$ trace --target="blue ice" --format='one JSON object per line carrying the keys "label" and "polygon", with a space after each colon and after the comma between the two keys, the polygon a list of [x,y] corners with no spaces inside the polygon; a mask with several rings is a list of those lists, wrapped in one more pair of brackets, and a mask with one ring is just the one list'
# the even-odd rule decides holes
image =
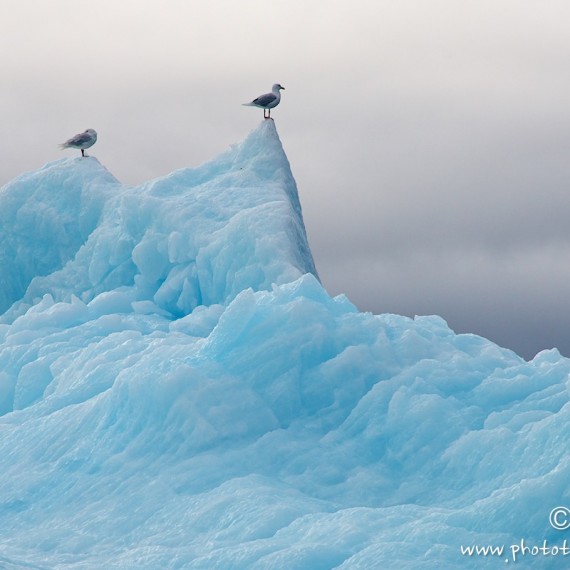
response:
{"label": "blue ice", "polygon": [[[441,318],[361,314],[345,296],[331,297],[320,283],[307,240],[296,184],[273,121],[263,121],[245,140],[202,167],[183,169],[136,187],[123,186],[94,157],[59,160],[17,178],[0,190],[0,415],[0,567],[54,569],[229,569],[258,570],[504,568],[507,561],[528,568],[566,568],[570,556],[530,552],[513,559],[511,544],[561,546],[570,535],[549,525],[549,513],[556,507],[570,507],[569,400],[570,362],[555,350],[541,352],[530,362],[476,335],[456,335]],[[466,553],[462,547],[504,545],[502,555]]]}

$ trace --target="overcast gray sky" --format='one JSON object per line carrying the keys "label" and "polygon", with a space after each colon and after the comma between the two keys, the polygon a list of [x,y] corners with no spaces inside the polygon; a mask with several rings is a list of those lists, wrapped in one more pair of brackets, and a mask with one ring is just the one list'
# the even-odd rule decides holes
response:
{"label": "overcast gray sky", "polygon": [[279,82],[287,87],[273,116],[297,181],[309,238],[322,281],[332,295],[344,292],[362,311],[441,315],[455,331],[478,333],[527,357],[554,345],[570,357],[568,284],[570,244],[568,179],[570,172],[570,3],[566,0],[277,0],[264,4],[251,0],[98,0],[92,3],[75,0],[0,0],[0,63],[2,70],[0,155],[0,184],[62,156],[56,144],[87,128],[96,128],[100,140],[91,152],[121,181],[131,185],[209,160],[243,138],[262,120],[262,111],[240,106]]}

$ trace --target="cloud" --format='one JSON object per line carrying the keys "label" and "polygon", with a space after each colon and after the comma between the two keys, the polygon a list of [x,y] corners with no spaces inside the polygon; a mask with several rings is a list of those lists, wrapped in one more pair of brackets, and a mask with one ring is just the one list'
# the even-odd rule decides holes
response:
{"label": "cloud", "polygon": [[299,187],[308,233],[321,275],[331,292],[345,292],[365,310],[443,315],[458,330],[478,332],[528,354],[553,344],[570,353],[565,341],[567,228],[570,133],[567,105],[570,77],[564,72],[569,54],[566,26],[570,5],[554,0],[545,7],[526,0],[462,2],[439,0],[325,2],[275,1],[267,12],[252,1],[203,4],[174,0],[166,5],[155,0],[142,0],[136,5],[105,0],[89,4],[58,0],[43,5],[31,0],[15,3],[0,0],[5,16],[4,48],[0,53],[6,83],[0,97],[3,119],[0,149],[3,159],[1,182],[62,156],[56,145],[81,129],[96,128],[100,139],[93,152],[122,182],[135,184],[182,167],[199,165],[242,139],[261,119],[261,114],[240,105],[279,81],[287,88],[274,117]]}

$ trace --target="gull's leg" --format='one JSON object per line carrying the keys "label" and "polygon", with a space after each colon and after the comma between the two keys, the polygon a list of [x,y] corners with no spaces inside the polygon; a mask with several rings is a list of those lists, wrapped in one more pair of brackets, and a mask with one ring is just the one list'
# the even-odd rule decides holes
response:
{"label": "gull's leg", "polygon": [[81,149],[82,157],[84,157],[85,156],[84,151],[84,149]]}

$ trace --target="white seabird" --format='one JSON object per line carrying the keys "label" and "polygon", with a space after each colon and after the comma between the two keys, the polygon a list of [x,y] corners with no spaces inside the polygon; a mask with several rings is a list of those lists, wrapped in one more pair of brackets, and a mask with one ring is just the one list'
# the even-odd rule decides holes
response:
{"label": "white seabird", "polygon": [[280,91],[286,89],[278,83],[273,85],[272,92],[261,95],[252,101],[253,102],[242,104],[248,106],[253,106],[261,108],[264,110],[264,118],[270,118],[270,110],[278,105],[280,101],[281,96]]}
{"label": "white seabird", "polygon": [[91,129],[88,129],[82,133],[76,135],[65,142],[59,145],[61,149],[72,148],[81,150],[82,156],[85,156],[84,150],[91,147],[96,143],[97,139],[97,134],[95,130]]}

